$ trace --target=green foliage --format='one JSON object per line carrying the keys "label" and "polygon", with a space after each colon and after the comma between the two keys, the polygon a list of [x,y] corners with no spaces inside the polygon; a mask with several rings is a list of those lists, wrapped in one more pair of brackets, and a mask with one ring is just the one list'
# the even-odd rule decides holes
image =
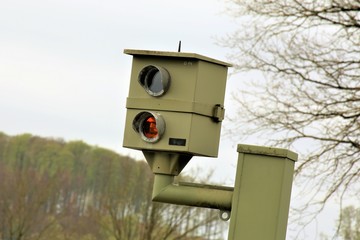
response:
{"label": "green foliage", "polygon": [[156,203],[152,203],[151,198],[153,176],[147,164],[142,161],[135,161],[126,156],[122,156],[106,149],[90,146],[81,141],[73,141],[67,143],[60,139],[43,138],[26,134],[10,137],[0,131],[0,240],[46,239],[63,240],[79,239],[84,240],[107,239],[111,240],[130,239],[194,239],[198,235],[206,235],[206,239],[219,239],[223,230],[216,216],[217,212],[205,209],[190,210],[190,208]]}

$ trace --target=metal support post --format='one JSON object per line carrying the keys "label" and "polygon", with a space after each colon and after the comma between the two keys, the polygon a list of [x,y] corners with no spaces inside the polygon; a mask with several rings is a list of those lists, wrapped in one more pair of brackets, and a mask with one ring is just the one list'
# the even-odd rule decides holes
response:
{"label": "metal support post", "polygon": [[294,163],[297,159],[297,154],[288,150],[283,149],[246,145],[238,145],[238,150],[239,154],[235,184],[234,193],[233,195],[228,240],[284,240],[286,236],[286,232],[290,200],[291,191],[294,168]]}

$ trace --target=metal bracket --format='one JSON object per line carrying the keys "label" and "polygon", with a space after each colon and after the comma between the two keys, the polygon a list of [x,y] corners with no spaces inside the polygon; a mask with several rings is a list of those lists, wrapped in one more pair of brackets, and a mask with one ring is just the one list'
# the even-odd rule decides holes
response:
{"label": "metal bracket", "polygon": [[223,105],[219,104],[218,104],[214,106],[213,111],[213,117],[212,115],[213,120],[217,122],[221,122],[224,118],[225,114],[225,109]]}
{"label": "metal bracket", "polygon": [[[168,203],[182,205],[219,209],[230,212],[231,210],[232,200],[234,188],[230,187],[220,186],[216,186],[203,184],[191,183],[184,183],[174,184],[174,176],[165,174],[159,174],[155,173],[154,177],[154,181],[152,197],[152,201],[159,202]],[[222,219],[226,219],[226,215],[225,217]]]}

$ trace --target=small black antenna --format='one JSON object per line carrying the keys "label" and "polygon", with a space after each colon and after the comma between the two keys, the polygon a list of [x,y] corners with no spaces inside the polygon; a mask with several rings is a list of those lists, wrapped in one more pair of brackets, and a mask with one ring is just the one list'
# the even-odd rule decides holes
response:
{"label": "small black antenna", "polygon": [[178,52],[181,52],[181,39],[179,42],[178,48]]}

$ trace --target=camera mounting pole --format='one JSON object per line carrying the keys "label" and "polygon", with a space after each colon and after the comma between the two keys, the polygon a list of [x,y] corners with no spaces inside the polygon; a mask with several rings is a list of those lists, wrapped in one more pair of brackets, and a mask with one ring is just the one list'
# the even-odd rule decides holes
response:
{"label": "camera mounting pole", "polygon": [[153,200],[160,202],[218,209],[221,211],[220,217],[224,220],[230,220],[229,240],[285,240],[294,167],[294,163],[297,159],[297,154],[285,149],[245,145],[239,145],[237,150],[239,154],[235,184],[234,188],[191,183],[174,184],[174,176],[178,175],[187,164],[193,156],[217,157],[222,120],[224,119],[224,100],[227,72],[231,64],[193,53],[177,52],[167,52],[127,49],[123,52],[133,56],[133,60],[129,93],[126,104],[127,110],[123,146],[142,151],[154,175]]}
{"label": "camera mounting pole", "polygon": [[237,150],[239,154],[234,188],[230,187],[217,186],[191,183],[184,183],[174,184],[174,175],[159,173],[154,172],[155,176],[152,196],[153,201],[167,203],[199,207],[211,208],[220,210],[220,218],[224,220],[230,219],[230,225],[228,234],[228,240],[240,240],[244,239],[259,240],[285,240],[292,184],[294,169],[294,165],[297,160],[297,154],[286,149],[258,146],[239,144]]}

